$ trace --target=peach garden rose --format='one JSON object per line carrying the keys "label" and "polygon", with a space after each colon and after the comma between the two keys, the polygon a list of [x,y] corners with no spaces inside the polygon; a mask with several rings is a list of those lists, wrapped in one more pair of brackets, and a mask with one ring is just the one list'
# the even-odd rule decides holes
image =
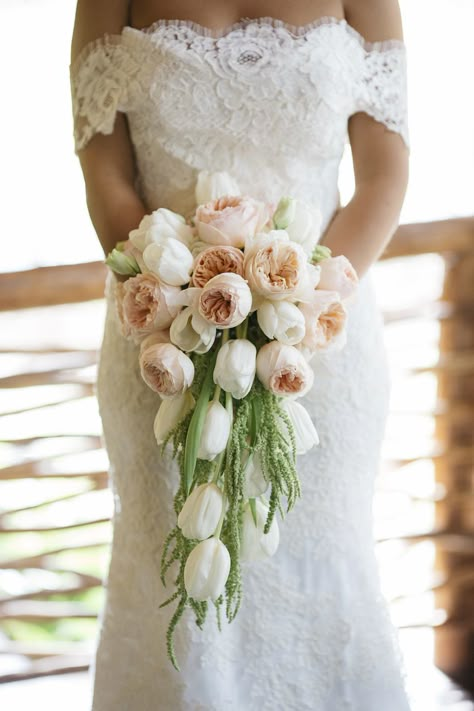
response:
{"label": "peach garden rose", "polygon": [[254,240],[248,240],[245,251],[244,264],[244,273],[252,291],[258,295],[267,299],[284,300],[296,300],[308,279],[308,264],[307,257],[301,245],[289,240],[288,234],[282,230],[273,230],[269,232],[257,235]]}
{"label": "peach garden rose", "polygon": [[348,259],[345,256],[341,255],[336,257],[332,257],[325,259],[320,262],[320,268],[321,272],[320,277],[319,288],[326,290],[338,292],[342,300],[349,299],[353,297],[357,289],[359,280],[356,271]]}
{"label": "peach garden rose", "polygon": [[299,397],[308,392],[314,382],[314,372],[300,351],[293,346],[286,345],[274,340],[266,344],[258,351],[256,364],[257,368],[257,376],[266,389],[277,395]]}
{"label": "peach garden rose", "polygon": [[191,359],[178,348],[170,343],[160,343],[150,346],[141,352],[139,359],[141,374],[148,386],[163,398],[170,398],[184,394],[191,385],[194,377],[194,365]]}
{"label": "peach garden rose", "polygon": [[252,294],[245,280],[237,274],[231,273],[223,273],[211,278],[200,292],[198,300],[198,307],[200,315],[218,328],[229,328],[237,326],[244,321],[250,311],[252,303]]}
{"label": "peach garden rose", "polygon": [[155,275],[148,273],[141,273],[123,282],[118,282],[116,288],[117,310],[121,324],[123,334],[137,342],[141,340],[156,330],[163,330],[170,326],[180,307],[176,304],[176,299],[180,292],[179,288],[162,283]]}
{"label": "peach garden rose", "polygon": [[248,236],[252,236],[259,232],[270,218],[270,210],[266,204],[246,196],[223,196],[198,207],[195,216],[195,223],[200,239],[208,243],[223,246],[243,247]]}
{"label": "peach garden rose", "polygon": [[193,272],[192,282],[195,287],[203,287],[210,279],[218,274],[229,272],[236,273],[243,277],[243,261],[244,259],[242,251],[232,246],[213,246],[205,249],[199,253],[195,260]]}
{"label": "peach garden rose", "polygon": [[334,291],[328,291],[320,289],[315,289],[311,302],[298,305],[305,319],[306,329],[304,338],[301,343],[303,348],[313,352],[327,349],[331,347],[344,345],[345,330],[347,315],[345,308],[338,293]]}

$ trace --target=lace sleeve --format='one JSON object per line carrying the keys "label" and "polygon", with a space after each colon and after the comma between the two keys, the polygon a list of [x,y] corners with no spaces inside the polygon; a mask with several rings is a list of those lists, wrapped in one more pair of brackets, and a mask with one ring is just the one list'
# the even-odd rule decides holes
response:
{"label": "lace sleeve", "polygon": [[409,149],[409,138],[407,114],[407,73],[406,50],[405,44],[400,40],[390,40],[365,44],[361,81],[356,84],[352,114],[361,111],[366,113],[385,125],[389,130],[399,133]]}
{"label": "lace sleeve", "polygon": [[74,140],[76,153],[86,146],[95,133],[112,134],[114,126],[116,111],[127,111],[129,67],[124,48],[121,43],[122,35],[107,35],[87,44],[70,66],[71,95],[74,125]]}

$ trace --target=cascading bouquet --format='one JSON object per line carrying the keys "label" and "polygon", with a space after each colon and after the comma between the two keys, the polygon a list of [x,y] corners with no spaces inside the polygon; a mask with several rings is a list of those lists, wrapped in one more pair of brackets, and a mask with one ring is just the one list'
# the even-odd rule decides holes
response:
{"label": "cascading bouquet", "polygon": [[[163,207],[144,217],[138,228],[106,258],[110,269],[127,278],[116,284],[116,301],[123,334],[140,345],[139,360],[143,381],[162,398],[154,424],[154,434],[162,452],[169,443],[179,466],[180,480],[174,500],[176,524],[163,543],[160,578],[165,587],[168,569],[178,562],[173,594],[159,606],[179,600],[166,634],[168,656],[178,671],[172,633],[188,604],[202,629],[210,600],[215,605],[219,630],[223,603],[229,623],[235,618],[242,600],[242,563],[274,555],[280,542],[276,510],[283,519],[301,493],[295,458],[319,443],[317,432],[306,409],[296,400],[311,389],[315,375],[309,361],[319,352],[344,346],[347,309],[343,303],[355,293],[358,279],[345,256],[332,258],[328,249],[319,245],[321,219],[319,210],[291,197],[282,197],[277,205],[243,196],[229,174],[201,172],[197,177],[195,213],[189,220]],[[286,513],[281,500],[286,497]]]}

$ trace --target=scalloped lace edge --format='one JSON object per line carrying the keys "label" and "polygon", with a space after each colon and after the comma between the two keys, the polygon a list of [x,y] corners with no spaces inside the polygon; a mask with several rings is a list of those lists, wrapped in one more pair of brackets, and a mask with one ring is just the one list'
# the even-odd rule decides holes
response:
{"label": "scalloped lace edge", "polygon": [[194,35],[220,39],[249,26],[260,26],[286,30],[291,36],[302,39],[322,27],[329,25],[342,26],[367,52],[374,51],[388,51],[394,49],[405,49],[406,46],[404,40],[395,38],[375,41],[369,41],[343,18],[332,16],[323,16],[303,25],[293,25],[277,18],[267,16],[256,18],[243,17],[238,21],[218,29],[213,29],[190,20],[180,19],[159,19],[148,26],[141,28],[136,28],[126,24],[119,35],[106,33],[85,45],[69,66],[72,73],[97,48],[104,45],[117,45],[121,43],[126,32],[134,33],[138,36],[148,37],[157,34],[161,29],[186,28]]}
{"label": "scalloped lace edge", "polygon": [[[159,19],[149,26],[136,30],[144,34],[153,34],[162,27],[184,27],[199,35],[219,39],[237,31],[253,25],[265,27],[269,26],[275,29],[283,29],[296,38],[305,36],[322,26],[329,25],[341,25],[356,36],[361,44],[366,48],[375,49],[404,45],[404,40],[393,38],[371,42],[367,40],[343,18],[328,15],[322,16],[304,25],[294,25],[277,18],[270,16],[259,17],[255,18],[243,17],[238,21],[218,29],[213,29],[190,20]],[[128,25],[128,29],[136,29]]]}

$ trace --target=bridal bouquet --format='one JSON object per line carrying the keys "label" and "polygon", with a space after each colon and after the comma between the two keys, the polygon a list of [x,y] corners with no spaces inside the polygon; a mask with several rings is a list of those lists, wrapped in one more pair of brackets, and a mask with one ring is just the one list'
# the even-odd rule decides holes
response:
{"label": "bridal bouquet", "polygon": [[318,435],[307,411],[298,399],[312,388],[314,376],[310,362],[319,352],[344,346],[346,319],[345,302],[357,288],[357,274],[344,256],[332,258],[328,249],[318,244],[321,220],[319,210],[289,196],[273,205],[242,194],[229,174],[200,172],[196,187],[197,209],[189,220],[163,207],[144,217],[137,229],[107,257],[106,264],[127,279],[117,282],[116,299],[123,335],[139,344],[139,363],[144,382],[162,398],[153,426],[158,447],[170,445],[179,465],[180,479],[174,501],[176,524],[164,541],[161,563],[161,581],[166,587],[166,574],[174,562],[178,563],[173,592],[161,607],[178,600],[167,631],[167,651],[172,664],[178,669],[172,634],[187,604],[194,610],[197,624],[202,628],[210,601],[215,605],[219,630],[222,604],[229,622],[235,618],[242,600],[241,564],[274,555],[280,542],[276,510],[283,519],[301,493],[295,458],[318,443]]}

